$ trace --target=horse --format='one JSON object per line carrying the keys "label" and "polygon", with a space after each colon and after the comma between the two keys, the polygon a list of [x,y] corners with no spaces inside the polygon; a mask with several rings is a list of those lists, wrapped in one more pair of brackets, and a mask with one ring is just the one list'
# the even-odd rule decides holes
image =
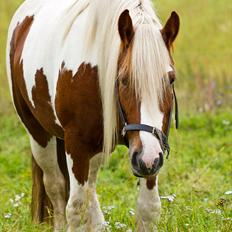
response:
{"label": "horse", "polygon": [[14,15],[9,27],[6,57],[8,79],[15,109],[28,133],[32,154],[32,217],[34,222],[40,223],[48,220],[51,210],[55,232],[65,228],[69,231],[101,231],[104,227],[104,217],[99,204],[96,189],[97,174],[100,167],[109,156],[116,144],[127,144],[132,173],[140,179],[140,189],[137,206],[137,231],[152,231],[160,215],[161,204],[158,189],[158,172],[163,165],[165,152],[170,152],[167,139],[170,126],[170,120],[175,98],[173,83],[176,77],[172,52],[173,43],[178,34],[180,21],[178,14],[173,11],[164,26],[162,26],[150,0],[28,0],[23,2]]}

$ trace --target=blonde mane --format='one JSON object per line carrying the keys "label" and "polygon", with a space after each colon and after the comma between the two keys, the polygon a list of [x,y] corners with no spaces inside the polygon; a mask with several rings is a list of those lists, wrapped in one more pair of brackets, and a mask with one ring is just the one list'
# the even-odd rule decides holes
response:
{"label": "blonde mane", "polygon": [[117,68],[121,42],[118,31],[118,21],[121,14],[124,10],[128,9],[132,20],[135,32],[134,38],[132,44],[132,48],[131,67],[127,67],[131,69],[131,81],[134,85],[137,97],[148,105],[152,115],[152,105],[157,104],[158,99],[162,99],[164,88],[165,77],[167,73],[167,69],[170,64],[170,60],[169,55],[161,35],[160,30],[162,28],[158,18],[155,13],[150,0],[92,0],[90,3],[88,32],[87,43],[88,52],[95,49],[94,46],[98,46],[98,59],[99,80],[103,106],[104,130],[104,139],[103,150],[106,155],[110,154],[115,144],[117,133],[117,111],[114,91],[115,83],[118,73]]}

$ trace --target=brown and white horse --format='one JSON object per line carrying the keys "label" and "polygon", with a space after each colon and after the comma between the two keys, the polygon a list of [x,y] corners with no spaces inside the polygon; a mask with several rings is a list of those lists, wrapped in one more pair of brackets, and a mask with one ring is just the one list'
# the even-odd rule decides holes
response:
{"label": "brown and white horse", "polygon": [[97,172],[105,157],[109,155],[116,144],[122,141],[121,129],[128,145],[133,173],[140,178],[140,192],[138,200],[137,215],[138,231],[151,231],[151,226],[159,218],[161,205],[158,193],[158,181],[157,174],[163,163],[163,156],[168,144],[165,144],[173,102],[172,83],[176,77],[170,51],[179,29],[179,17],[174,11],[163,28],[160,23],[149,0],[26,0],[15,13],[9,28],[7,48],[7,68],[10,86],[15,108],[29,135],[33,157],[33,169],[32,212],[34,221],[41,222],[48,216],[46,208],[51,205],[53,209],[55,230],[63,229],[67,221],[69,231],[100,231],[104,223],[104,218],[97,199],[96,186]]}

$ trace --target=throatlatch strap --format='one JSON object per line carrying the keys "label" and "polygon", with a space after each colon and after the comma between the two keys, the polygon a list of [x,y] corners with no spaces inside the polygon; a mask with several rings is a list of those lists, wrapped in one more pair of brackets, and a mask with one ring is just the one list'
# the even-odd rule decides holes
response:
{"label": "throatlatch strap", "polygon": [[173,92],[174,96],[175,108],[175,124],[177,130],[179,127],[179,110],[177,98],[174,86],[173,84]]}
{"label": "throatlatch strap", "polygon": [[[174,85],[172,85],[173,93],[173,100],[175,107],[174,105],[175,109],[175,128],[178,129],[179,127],[179,114],[178,103],[176,94],[175,90]],[[168,128],[167,126],[166,136],[169,137],[169,136],[171,125],[172,120],[173,106],[172,106],[169,117]]]}
{"label": "throatlatch strap", "polygon": [[121,122],[123,125],[124,126],[128,125],[127,124],[124,112],[123,111],[123,110],[119,96],[119,92],[118,79],[117,79],[115,83],[115,89],[116,103],[118,106],[119,114],[121,121]]}

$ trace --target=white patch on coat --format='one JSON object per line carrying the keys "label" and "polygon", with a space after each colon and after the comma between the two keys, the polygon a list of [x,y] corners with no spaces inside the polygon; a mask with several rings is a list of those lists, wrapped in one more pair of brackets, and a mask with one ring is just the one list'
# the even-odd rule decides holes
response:
{"label": "white patch on coat", "polygon": [[31,0],[27,1],[24,1],[24,2],[18,9],[15,13],[14,16],[11,21],[8,31],[7,41],[6,52],[6,67],[8,80],[10,88],[10,90],[12,98],[13,98],[12,89],[11,75],[10,58],[11,42],[13,34],[14,31],[18,24],[24,20],[26,16],[31,16],[35,14],[36,14],[37,10],[38,12],[42,6],[42,0]]}
{"label": "white patch on coat", "polygon": [[103,162],[103,156],[105,156],[101,153],[100,153],[91,158],[90,163],[89,177],[88,181],[89,187],[90,199],[89,216],[90,222],[89,222],[91,230],[89,231],[102,231],[102,229],[104,225],[105,219],[104,221],[104,216],[101,210],[96,191],[96,184],[98,171],[101,166]]}
{"label": "white patch on coat", "polygon": [[70,181],[70,193],[69,198],[66,209],[66,214],[68,226],[68,231],[79,231],[78,228],[79,228],[81,232],[80,226],[83,226],[83,221],[85,221],[84,217],[86,216],[87,206],[88,185],[87,181],[84,185],[79,184],[74,174],[72,169],[73,167],[73,161],[70,154],[66,154],[66,157],[69,175]]}
{"label": "white patch on coat", "polygon": [[[142,159],[148,168],[152,168],[153,163],[154,165],[154,160],[159,157],[159,153],[163,152],[162,151],[160,144],[157,138],[150,133],[144,131],[140,131],[140,137],[143,147],[143,154]],[[152,108],[153,116],[149,111],[148,107],[143,101],[141,104],[141,110],[140,108],[141,114],[141,124],[145,124],[151,126],[152,126],[160,130],[162,130],[163,120],[163,114],[160,110],[159,108],[158,101],[155,105],[156,102],[154,98],[153,110]]]}
{"label": "white patch on coat", "polygon": [[[138,199],[137,204],[137,217],[138,231],[143,232],[156,231],[155,228],[156,228],[155,224],[156,224],[160,217],[161,203],[158,191],[158,175],[156,178],[156,183],[155,187],[151,190],[148,189],[146,183],[146,179],[141,178],[140,181],[140,190]],[[152,229],[150,228],[153,227]]]}
{"label": "white patch on coat", "polygon": [[[97,173],[102,163],[102,154],[95,155],[90,161],[89,180],[83,185],[79,184],[72,170],[73,166],[73,161],[70,155],[67,154],[66,157],[68,168],[70,180],[70,195],[67,206],[66,211],[68,226],[68,231],[101,231],[104,224],[104,218],[103,214],[101,210],[96,191],[96,185]],[[82,224],[84,220],[87,224]]]}

